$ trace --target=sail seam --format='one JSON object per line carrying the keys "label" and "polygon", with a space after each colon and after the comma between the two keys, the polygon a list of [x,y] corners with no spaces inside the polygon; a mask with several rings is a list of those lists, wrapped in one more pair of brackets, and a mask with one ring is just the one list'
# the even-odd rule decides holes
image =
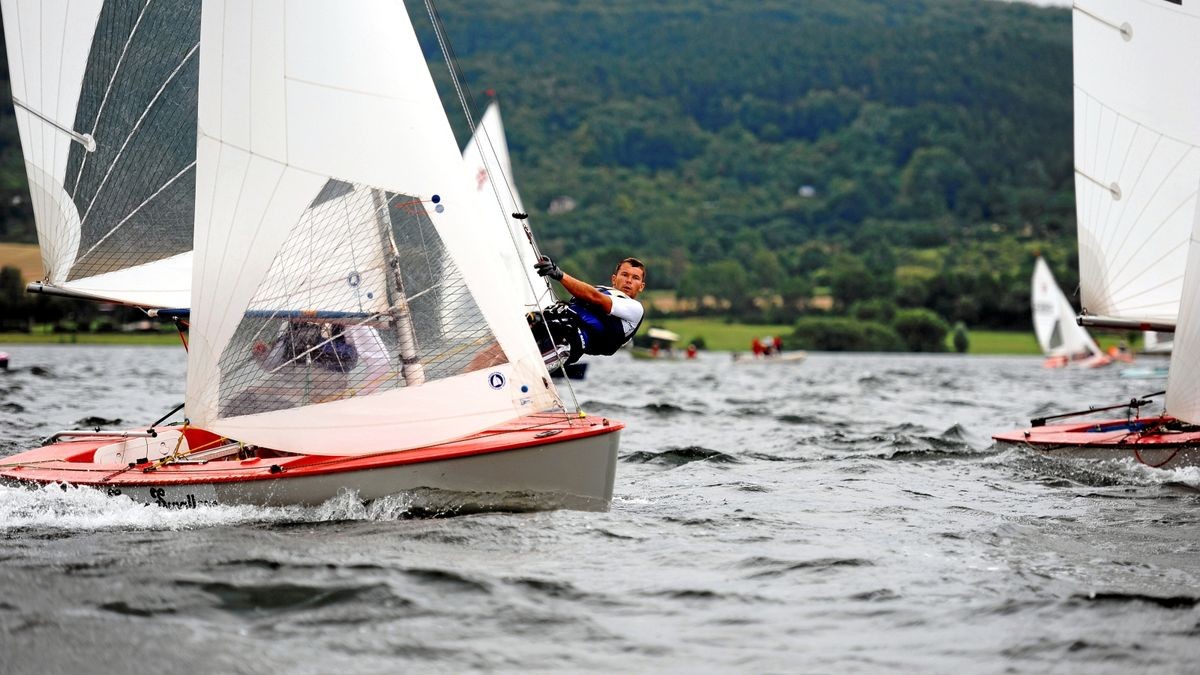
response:
{"label": "sail seam", "polygon": [[[122,51],[111,75],[100,104],[90,133],[94,135],[97,129],[116,78],[121,68],[130,45],[139,28],[146,11],[154,0],[147,0],[146,4],[141,9],[133,27],[123,46]],[[72,191],[72,197],[77,189],[89,156],[85,155],[82,159]]]}
{"label": "sail seam", "polygon": [[77,264],[85,259],[94,252],[112,235],[128,221],[136,215],[141,209],[152,201],[160,194],[169,187],[179,178],[196,166],[196,161],[193,161],[174,176],[168,180],[151,195],[142,202],[105,234],[85,252],[80,255],[76,262]]}
{"label": "sail seam", "polygon": [[86,221],[97,199],[109,180],[115,167],[120,161],[127,146],[140,129],[141,125],[149,114],[165,90],[197,51],[199,47],[199,42],[197,42],[159,88],[128,134],[107,170],[104,177],[100,182],[81,220],[81,224]]}
{"label": "sail seam", "polygon": [[[1193,191],[1184,197],[1184,199],[1161,220],[1148,237],[1144,238],[1141,245],[1126,255],[1124,263],[1118,268],[1111,268],[1113,274],[1109,275],[1110,282],[1105,285],[1102,290],[1105,296],[1112,298],[1113,281],[1122,274],[1139,251],[1166,225],[1170,218],[1180,211],[1187,203],[1195,198],[1197,192]],[[1134,226],[1139,223],[1149,207],[1156,201],[1156,197],[1166,181],[1162,181],[1155,188],[1153,192],[1147,199],[1146,204],[1133,221]],[[1189,148],[1179,159],[1167,174],[1168,176],[1173,175],[1178,168],[1193,150]],[[1117,248],[1123,249],[1126,241],[1134,228],[1129,228]],[[1153,155],[1152,151],[1147,157],[1147,162]],[[1155,149],[1159,146],[1156,140]],[[1139,172],[1139,181],[1140,183],[1141,172]]]}

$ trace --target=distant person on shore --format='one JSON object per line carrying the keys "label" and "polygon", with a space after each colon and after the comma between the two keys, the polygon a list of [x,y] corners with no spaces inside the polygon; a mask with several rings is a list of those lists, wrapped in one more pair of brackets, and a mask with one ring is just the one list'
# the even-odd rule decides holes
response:
{"label": "distant person on shore", "polygon": [[570,301],[557,303],[541,312],[532,312],[526,316],[547,366],[552,369],[561,364],[574,364],[583,354],[598,355],[613,355],[634,336],[644,317],[644,308],[635,298],[645,289],[646,271],[645,264],[635,258],[626,258],[618,263],[611,278],[611,286],[594,286],[564,273],[549,257],[542,256],[534,267],[539,275],[559,282],[573,296]]}

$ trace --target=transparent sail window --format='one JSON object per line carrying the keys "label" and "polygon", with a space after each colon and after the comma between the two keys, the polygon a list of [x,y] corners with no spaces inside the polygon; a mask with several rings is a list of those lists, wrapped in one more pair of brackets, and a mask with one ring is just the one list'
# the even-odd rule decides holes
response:
{"label": "transparent sail window", "polygon": [[279,251],[220,360],[220,416],[230,417],[328,402],[427,383],[504,362],[493,335],[428,215],[435,205],[414,197],[331,180],[312,202]]}

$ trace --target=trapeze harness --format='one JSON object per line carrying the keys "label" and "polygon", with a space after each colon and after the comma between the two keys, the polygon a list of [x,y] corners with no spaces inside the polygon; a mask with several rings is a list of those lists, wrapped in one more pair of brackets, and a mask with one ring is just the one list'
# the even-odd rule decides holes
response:
{"label": "trapeze harness", "polygon": [[[636,333],[645,313],[639,313],[638,319],[632,330],[627,331],[626,319],[608,313],[600,306],[574,298],[568,302],[560,302],[545,309],[539,318],[538,313],[530,313],[527,318],[540,347],[545,355],[557,345],[569,346],[570,352],[566,359],[567,364],[575,363],[583,354],[610,356],[614,354]],[[636,302],[619,291],[599,285],[597,290],[614,298],[614,302],[623,301]],[[550,336],[546,335],[548,327]]]}

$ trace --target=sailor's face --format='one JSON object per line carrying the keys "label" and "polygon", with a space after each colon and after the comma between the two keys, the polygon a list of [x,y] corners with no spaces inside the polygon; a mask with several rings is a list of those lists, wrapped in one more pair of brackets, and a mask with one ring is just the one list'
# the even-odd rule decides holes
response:
{"label": "sailor's face", "polygon": [[611,279],[612,286],[631,298],[635,298],[645,288],[644,275],[644,270],[627,263],[623,263],[618,269]]}

